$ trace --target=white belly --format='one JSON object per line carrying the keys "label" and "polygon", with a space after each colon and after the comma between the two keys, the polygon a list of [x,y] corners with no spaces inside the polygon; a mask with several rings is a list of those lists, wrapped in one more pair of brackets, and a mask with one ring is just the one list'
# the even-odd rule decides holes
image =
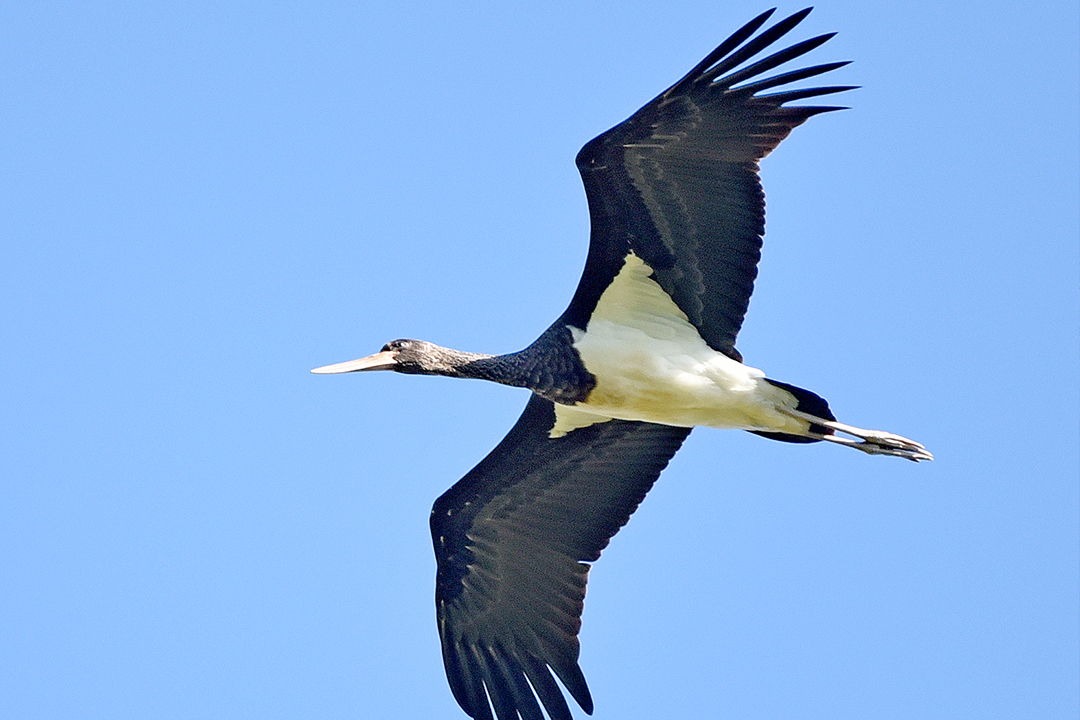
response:
{"label": "white belly", "polygon": [[692,338],[658,338],[635,328],[591,321],[589,328],[575,345],[586,367],[598,382],[586,401],[575,406],[579,410],[620,419],[645,421],[670,425],[800,432],[806,429],[806,423],[781,412],[778,407],[794,409],[797,403],[791,394],[766,382],[762,371],[745,365],[709,348],[695,331]]}
{"label": "white belly", "polygon": [[617,277],[603,293],[585,331],[571,327],[575,346],[587,370],[596,378],[596,385],[586,400],[569,410],[557,406],[556,435],[608,418],[643,421],[679,426],[701,426],[802,433],[809,425],[784,413],[781,409],[794,409],[797,403],[793,395],[765,381],[763,372],[734,360],[708,346],[681,310],[650,276],[652,270],[636,256],[631,254]]}

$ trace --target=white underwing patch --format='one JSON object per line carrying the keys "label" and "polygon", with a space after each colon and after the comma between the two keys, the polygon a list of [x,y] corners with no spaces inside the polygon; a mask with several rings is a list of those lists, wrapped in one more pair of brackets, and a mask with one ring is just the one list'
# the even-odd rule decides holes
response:
{"label": "white underwing patch", "polygon": [[708,346],[680,308],[652,277],[654,271],[636,255],[630,252],[617,276],[602,294],[585,330],[570,327],[575,346],[587,370],[596,378],[596,385],[585,401],[572,406],[556,405],[556,421],[549,435],[556,438],[578,428],[615,418],[687,427],[702,426],[802,433],[809,425],[779,410],[794,409],[797,403],[793,395],[764,381],[764,372],[740,363]]}

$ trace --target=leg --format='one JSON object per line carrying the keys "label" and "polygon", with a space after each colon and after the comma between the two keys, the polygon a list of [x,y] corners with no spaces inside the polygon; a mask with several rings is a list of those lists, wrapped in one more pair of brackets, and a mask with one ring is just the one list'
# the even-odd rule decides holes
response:
{"label": "leg", "polygon": [[854,448],[870,454],[880,454],[902,457],[913,461],[932,460],[933,456],[922,444],[901,436],[886,432],[858,428],[831,420],[826,420],[798,410],[784,410],[785,413],[794,417],[854,438],[833,434],[808,433],[807,437],[832,442]]}

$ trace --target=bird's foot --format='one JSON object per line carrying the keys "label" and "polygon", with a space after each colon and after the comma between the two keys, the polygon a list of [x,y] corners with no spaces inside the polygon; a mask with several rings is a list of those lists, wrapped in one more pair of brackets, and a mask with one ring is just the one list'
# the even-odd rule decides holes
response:
{"label": "bird's foot", "polygon": [[933,460],[933,456],[922,444],[902,436],[882,431],[862,429],[831,420],[827,420],[795,410],[788,413],[795,417],[808,421],[815,425],[822,426],[841,434],[828,434],[810,433],[809,437],[851,447],[866,453],[875,455],[879,454],[901,457],[914,461]]}

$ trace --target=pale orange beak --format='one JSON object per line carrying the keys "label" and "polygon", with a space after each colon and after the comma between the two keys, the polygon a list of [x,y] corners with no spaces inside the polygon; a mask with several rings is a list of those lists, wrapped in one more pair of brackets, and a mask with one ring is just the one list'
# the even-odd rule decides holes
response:
{"label": "pale orange beak", "polygon": [[337,374],[361,371],[386,370],[392,369],[396,364],[394,351],[385,350],[373,355],[350,361],[314,368],[311,372],[317,374]]}

